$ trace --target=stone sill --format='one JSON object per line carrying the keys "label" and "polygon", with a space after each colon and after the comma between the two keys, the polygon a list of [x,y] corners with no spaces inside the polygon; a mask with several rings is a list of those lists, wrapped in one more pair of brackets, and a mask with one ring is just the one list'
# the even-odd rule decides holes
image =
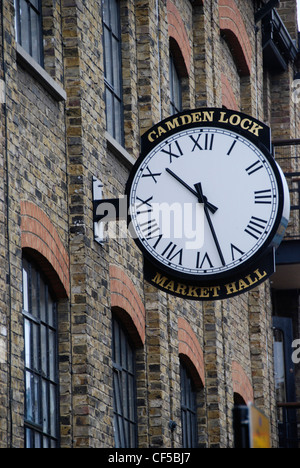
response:
{"label": "stone sill", "polygon": [[107,146],[110,151],[118,158],[120,162],[124,164],[127,168],[131,170],[133,167],[136,161],[106,130],[105,135],[105,137],[107,141]]}
{"label": "stone sill", "polygon": [[55,100],[59,102],[66,101],[67,95],[63,88],[56,82],[53,79],[17,42],[16,46],[17,56],[17,60],[20,65],[36,79]]}

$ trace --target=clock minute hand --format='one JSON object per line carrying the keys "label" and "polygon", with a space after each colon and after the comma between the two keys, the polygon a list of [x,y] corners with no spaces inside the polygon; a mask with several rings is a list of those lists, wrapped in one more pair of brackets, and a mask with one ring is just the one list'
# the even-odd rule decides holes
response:
{"label": "clock minute hand", "polygon": [[213,214],[215,214],[218,209],[218,208],[209,202],[208,201],[206,197],[202,197],[202,198],[199,197],[199,193],[192,188],[187,184],[178,176],[171,170],[168,168],[166,168],[166,171],[182,185],[194,195],[198,198],[199,203],[205,203],[207,207],[211,212]]}
{"label": "clock minute hand", "polygon": [[225,266],[226,264],[220,245],[209,213],[207,204],[206,199],[203,194],[202,185],[201,183],[197,183],[199,184],[195,184],[195,188],[200,199],[204,205],[204,210],[210,227],[211,231],[213,237],[219,254],[222,265]]}

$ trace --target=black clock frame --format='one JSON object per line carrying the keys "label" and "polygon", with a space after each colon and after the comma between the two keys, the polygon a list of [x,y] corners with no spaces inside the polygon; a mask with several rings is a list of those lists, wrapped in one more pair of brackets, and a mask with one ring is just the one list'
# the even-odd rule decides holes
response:
{"label": "black clock frame", "polygon": [[[135,242],[147,261],[146,264],[150,263],[158,270],[165,273],[173,278],[189,281],[193,284],[197,284],[210,285],[216,282],[228,282],[247,274],[251,269],[260,264],[274,249],[274,240],[280,228],[282,222],[284,207],[284,188],[281,174],[272,154],[273,150],[271,140],[271,131],[269,127],[261,122],[245,114],[235,111],[217,108],[202,108],[194,110],[182,112],[166,119],[153,127],[142,136],[141,145],[141,154],[139,158],[136,162],[130,174],[126,187],[125,193],[127,197],[128,205],[128,227],[132,226],[130,212],[130,197],[133,181],[142,163],[149,153],[158,145],[169,137],[184,130],[192,128],[210,128],[215,127],[225,129],[243,137],[248,140],[261,151],[270,165],[273,171],[277,182],[279,199],[278,211],[274,225],[263,244],[255,254],[248,260],[225,272],[217,273],[210,275],[191,275],[179,272],[170,268],[156,260],[148,251],[135,233],[134,238]],[[258,136],[246,129],[244,129],[239,125],[230,124],[229,120],[234,118],[237,122],[250,121],[260,130]],[[175,126],[174,122],[185,122],[191,120],[191,116],[204,114],[207,113],[214,116],[213,121],[197,122],[193,122]],[[167,132],[161,132],[170,120],[173,124],[174,128]],[[148,137],[154,134],[156,139]]]}

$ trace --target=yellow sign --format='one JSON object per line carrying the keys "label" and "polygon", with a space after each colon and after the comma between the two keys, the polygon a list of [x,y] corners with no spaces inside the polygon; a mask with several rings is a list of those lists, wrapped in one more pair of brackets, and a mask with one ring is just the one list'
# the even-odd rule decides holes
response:
{"label": "yellow sign", "polygon": [[250,425],[250,447],[256,449],[260,448],[261,449],[268,449],[272,448],[271,445],[271,436],[270,423],[268,418],[260,411],[251,404],[249,405]]}

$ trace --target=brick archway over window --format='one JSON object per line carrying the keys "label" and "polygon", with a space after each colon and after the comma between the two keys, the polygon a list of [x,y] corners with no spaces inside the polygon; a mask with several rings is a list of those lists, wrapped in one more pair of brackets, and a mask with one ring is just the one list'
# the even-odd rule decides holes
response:
{"label": "brick archway over window", "polygon": [[179,350],[179,354],[185,361],[188,360],[187,364],[195,384],[199,387],[205,386],[205,381],[204,360],[203,353],[199,342],[196,335],[186,320],[182,318],[178,318],[178,330]]}
{"label": "brick archway over window", "polygon": [[137,347],[143,346],[145,342],[145,333],[146,321],[145,323],[146,314],[144,305],[134,285],[125,272],[120,268],[116,266],[110,266],[110,278],[111,304],[112,310],[117,314],[126,328],[130,337],[136,346]]}
{"label": "brick archway over window", "polygon": [[222,105],[227,109],[234,110],[238,111],[239,109],[236,99],[234,95],[232,87],[228,79],[225,74],[222,73],[221,79],[222,83]]}
{"label": "brick archway over window", "polygon": [[251,45],[242,16],[234,0],[219,0],[219,7],[220,27],[221,31],[225,36],[231,47],[235,58],[238,65],[241,76],[249,76],[251,73],[252,49]]}
{"label": "brick archway over window", "polygon": [[[183,21],[180,12],[171,0],[167,0],[168,23],[169,27],[168,26],[169,37],[175,41],[179,47],[183,58],[186,69],[186,74],[188,75],[190,71],[191,63],[191,48],[187,32]],[[185,73],[182,74],[185,75]]]}
{"label": "brick archway over window", "polygon": [[45,273],[54,292],[58,298],[62,298],[69,297],[70,291],[69,255],[64,247],[54,226],[45,213],[37,206],[31,202],[23,201],[21,203],[21,246],[24,252],[30,252],[30,256],[39,263],[41,270]]}
{"label": "brick archway over window", "polygon": [[250,381],[241,365],[238,362],[234,361],[232,363],[232,371],[233,389],[234,393],[240,395],[247,405],[250,402],[254,403],[254,395],[253,388]]}

